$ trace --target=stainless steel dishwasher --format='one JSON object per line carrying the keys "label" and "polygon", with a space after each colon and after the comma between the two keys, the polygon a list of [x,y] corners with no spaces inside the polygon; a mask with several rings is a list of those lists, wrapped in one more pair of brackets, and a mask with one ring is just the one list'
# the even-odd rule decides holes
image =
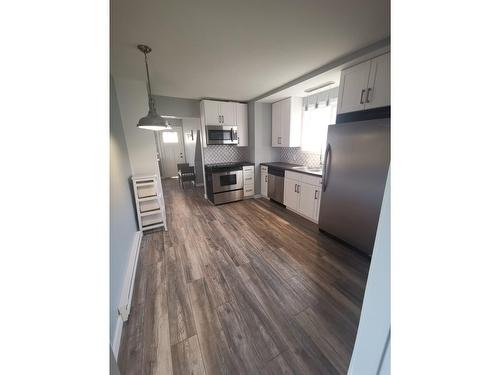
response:
{"label": "stainless steel dishwasher", "polygon": [[268,197],[272,200],[281,204],[283,204],[284,198],[284,170],[271,167],[268,167]]}

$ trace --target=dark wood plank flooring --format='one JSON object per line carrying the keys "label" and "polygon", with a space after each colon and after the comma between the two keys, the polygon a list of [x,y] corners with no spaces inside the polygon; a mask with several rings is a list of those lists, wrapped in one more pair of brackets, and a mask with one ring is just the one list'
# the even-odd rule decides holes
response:
{"label": "dark wood plank flooring", "polygon": [[367,259],[318,232],[316,225],[265,199],[252,199],[215,207],[203,198],[201,189],[188,188],[180,190],[175,180],[164,181],[164,189],[169,230],[145,234],[142,242],[131,312],[128,321],[124,324],[118,362],[122,375],[153,374],[346,374],[354,344],[369,265]]}

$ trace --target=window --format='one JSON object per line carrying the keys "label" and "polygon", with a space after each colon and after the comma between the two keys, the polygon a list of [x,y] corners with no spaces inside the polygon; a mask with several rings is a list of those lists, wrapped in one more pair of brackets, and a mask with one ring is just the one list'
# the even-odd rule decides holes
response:
{"label": "window", "polygon": [[166,132],[162,132],[162,137],[163,143],[178,143],[178,135],[176,131],[164,131]]}
{"label": "window", "polygon": [[337,102],[336,98],[319,101],[316,95],[312,97],[304,98],[303,117],[302,134],[301,147],[302,151],[318,154],[322,154],[326,143],[328,126],[335,123]]}

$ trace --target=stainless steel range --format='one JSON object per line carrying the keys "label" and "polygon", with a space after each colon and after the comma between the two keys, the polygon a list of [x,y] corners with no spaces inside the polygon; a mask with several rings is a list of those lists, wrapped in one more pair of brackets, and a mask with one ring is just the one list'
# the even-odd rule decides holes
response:
{"label": "stainless steel range", "polygon": [[251,163],[225,163],[223,164],[211,164],[205,165],[206,182],[207,190],[207,196],[210,201],[216,205],[235,201],[242,200],[244,195],[243,188],[243,165],[247,165]]}

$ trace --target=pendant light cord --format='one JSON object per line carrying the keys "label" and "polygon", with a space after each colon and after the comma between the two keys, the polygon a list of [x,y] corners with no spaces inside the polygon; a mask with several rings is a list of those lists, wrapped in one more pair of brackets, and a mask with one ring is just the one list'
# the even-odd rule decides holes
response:
{"label": "pendant light cord", "polygon": [[151,91],[150,80],[149,69],[148,64],[147,55],[148,54],[144,53],[146,69],[148,85],[148,95],[151,96]]}
{"label": "pendant light cord", "polygon": [[147,77],[147,83],[148,95],[149,105],[150,111],[155,111],[155,103],[152,97],[151,87],[150,82],[149,68],[148,64],[147,53],[145,52],[144,51],[146,69]]}

